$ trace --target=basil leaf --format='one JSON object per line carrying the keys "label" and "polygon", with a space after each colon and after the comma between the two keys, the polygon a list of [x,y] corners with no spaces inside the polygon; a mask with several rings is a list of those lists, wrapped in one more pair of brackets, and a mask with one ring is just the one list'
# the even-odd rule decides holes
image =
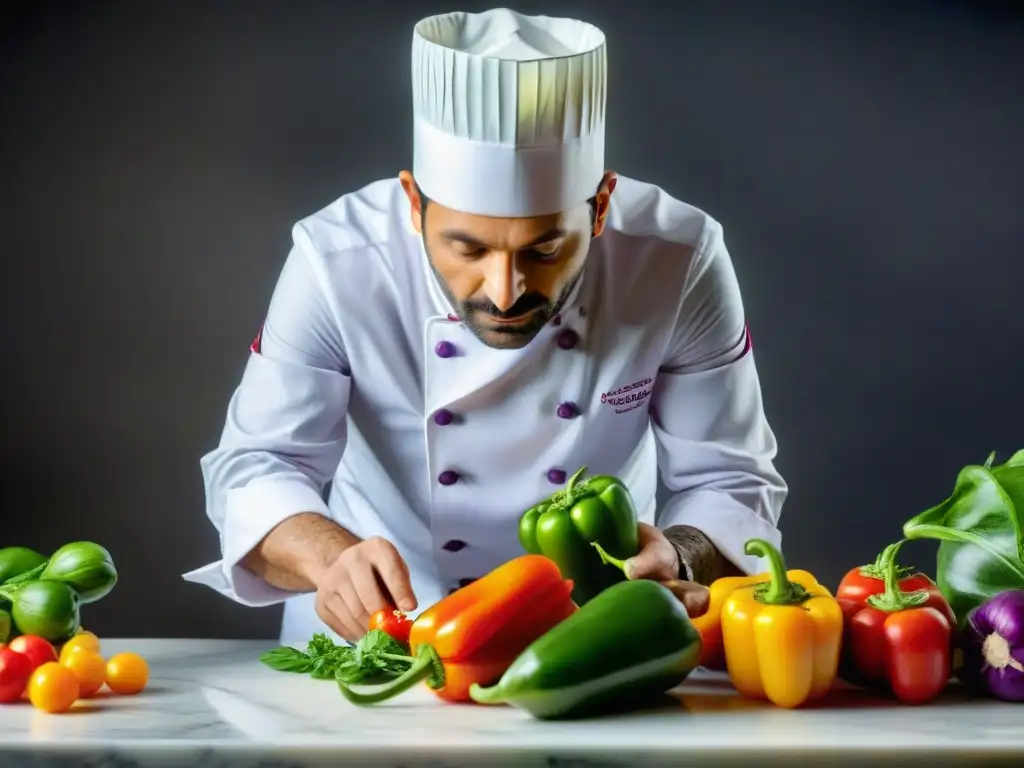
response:
{"label": "basil leaf", "polygon": [[970,610],[999,592],[1009,589],[1024,588],[1024,542],[1022,538],[1024,511],[1024,451],[1019,451],[1004,464],[992,468],[992,457],[983,465],[969,465],[959,472],[953,492],[944,502],[921,513],[905,523],[903,532],[906,539],[932,539],[940,542],[937,559],[937,583],[961,623],[965,621]]}
{"label": "basil leaf", "polygon": [[313,660],[304,653],[296,649],[286,646],[274,649],[261,654],[260,661],[269,667],[279,671],[297,673],[309,673],[313,667]]}
{"label": "basil leaf", "polygon": [[389,635],[380,629],[371,630],[356,644],[356,652],[357,656],[364,654],[376,654],[380,653],[399,654],[397,655],[405,654],[405,649]]}

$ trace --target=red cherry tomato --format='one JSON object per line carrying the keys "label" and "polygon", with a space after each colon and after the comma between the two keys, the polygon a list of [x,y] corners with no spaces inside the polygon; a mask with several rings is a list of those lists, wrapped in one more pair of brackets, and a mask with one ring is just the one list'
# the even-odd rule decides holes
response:
{"label": "red cherry tomato", "polygon": [[412,624],[404,612],[394,609],[381,609],[374,613],[369,623],[369,630],[380,629],[401,645],[408,647],[410,631]]}
{"label": "red cherry tomato", "polygon": [[20,700],[25,690],[33,671],[32,663],[28,657],[9,648],[1,648],[0,653],[0,703],[8,703]]}
{"label": "red cherry tomato", "polygon": [[8,642],[8,649],[26,656],[31,663],[33,671],[44,664],[50,662],[55,662],[59,659],[55,648],[47,641],[41,637],[33,635],[22,635]]}

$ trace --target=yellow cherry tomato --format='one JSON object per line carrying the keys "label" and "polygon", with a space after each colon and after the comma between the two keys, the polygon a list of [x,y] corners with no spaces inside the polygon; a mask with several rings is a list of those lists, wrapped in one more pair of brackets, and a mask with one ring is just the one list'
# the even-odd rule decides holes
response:
{"label": "yellow cherry tomato", "polygon": [[52,714],[65,712],[75,703],[79,695],[79,685],[77,677],[73,671],[56,662],[47,662],[36,669],[28,683],[28,694],[31,704],[36,708]]}
{"label": "yellow cherry tomato", "polygon": [[61,647],[60,658],[62,661],[66,656],[79,649],[87,650],[97,654],[100,653],[100,642],[96,636],[91,633],[83,632],[72,637]]}
{"label": "yellow cherry tomato", "polygon": [[82,647],[77,647],[68,652],[62,652],[60,663],[74,673],[79,683],[79,698],[89,698],[96,694],[103,685],[106,679],[107,665],[105,660],[100,654]]}
{"label": "yellow cherry tomato", "polygon": [[136,694],[142,691],[148,682],[149,672],[148,664],[142,657],[134,653],[126,652],[115,655],[108,660],[106,666],[106,683],[110,690],[118,694]]}

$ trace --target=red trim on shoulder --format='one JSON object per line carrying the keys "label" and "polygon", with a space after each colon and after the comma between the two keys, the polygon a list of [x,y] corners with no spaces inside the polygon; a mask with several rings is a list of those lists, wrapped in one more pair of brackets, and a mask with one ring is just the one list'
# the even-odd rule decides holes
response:
{"label": "red trim on shoulder", "polygon": [[746,355],[752,351],[752,338],[746,325],[743,332],[743,347],[740,353],[739,353],[731,360],[730,364],[735,363],[743,359]]}
{"label": "red trim on shoulder", "polygon": [[250,352],[260,355],[262,346],[262,338],[264,323],[261,323],[259,330],[256,336],[250,346]]}

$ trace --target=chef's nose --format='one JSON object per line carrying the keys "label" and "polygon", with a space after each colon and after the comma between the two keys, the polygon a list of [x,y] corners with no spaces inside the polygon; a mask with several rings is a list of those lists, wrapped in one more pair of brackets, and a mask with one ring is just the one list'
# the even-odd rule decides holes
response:
{"label": "chef's nose", "polygon": [[511,308],[525,292],[525,276],[517,266],[514,254],[504,253],[493,253],[484,266],[484,288],[488,297],[498,310],[504,312]]}

